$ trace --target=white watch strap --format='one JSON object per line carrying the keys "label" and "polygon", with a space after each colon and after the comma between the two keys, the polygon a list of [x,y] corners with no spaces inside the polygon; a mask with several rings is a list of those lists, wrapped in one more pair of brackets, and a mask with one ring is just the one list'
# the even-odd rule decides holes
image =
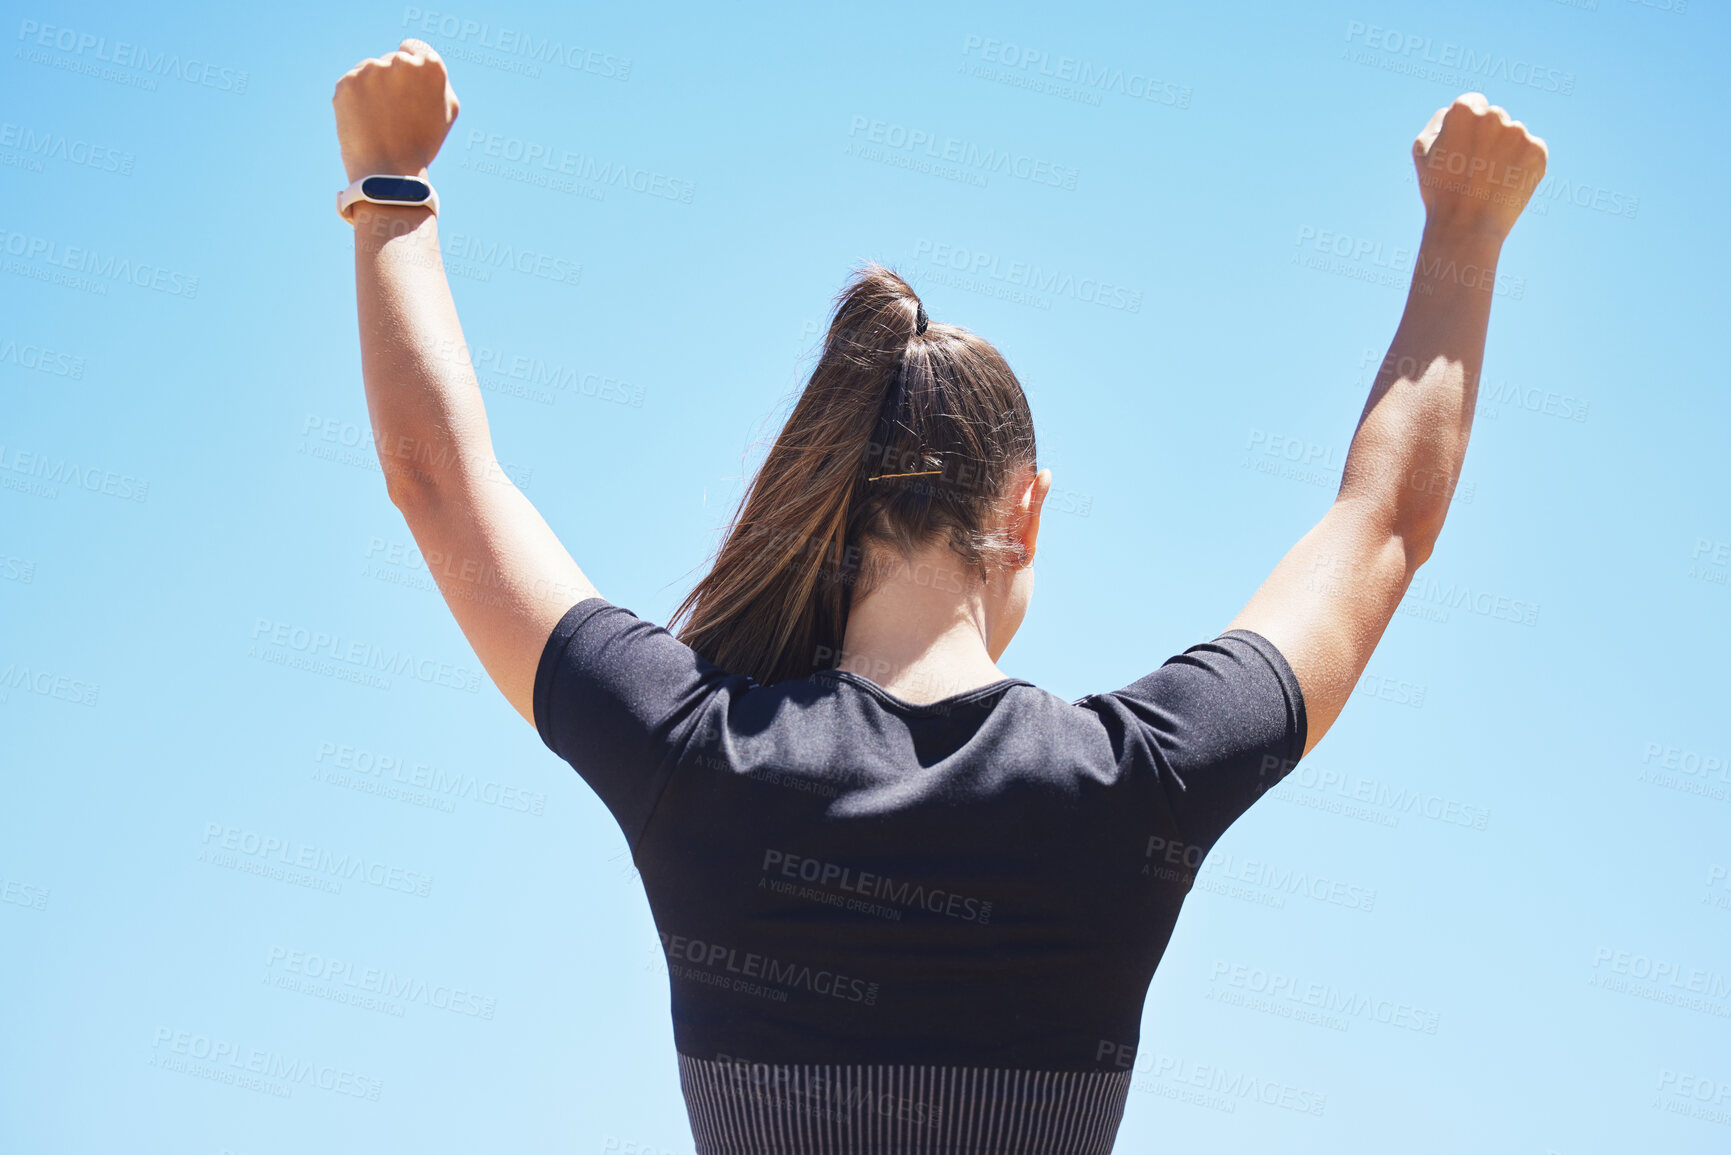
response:
{"label": "white watch strap", "polygon": [[[425,204],[436,218],[438,211],[438,196],[430,182],[421,177],[399,174],[370,174],[356,180],[337,194],[337,210],[344,219],[352,222],[351,211],[355,204],[361,202],[401,205]],[[365,182],[379,178],[398,180],[412,180],[424,185],[429,190],[426,199],[418,202],[369,196],[364,189]]]}

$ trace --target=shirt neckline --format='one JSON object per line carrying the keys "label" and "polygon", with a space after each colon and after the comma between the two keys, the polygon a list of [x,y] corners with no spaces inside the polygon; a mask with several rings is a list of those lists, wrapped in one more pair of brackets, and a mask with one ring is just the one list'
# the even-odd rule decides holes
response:
{"label": "shirt neckline", "polygon": [[901,698],[869,679],[851,671],[833,668],[819,671],[814,675],[834,678],[865,690],[886,704],[901,711],[917,714],[936,714],[946,712],[957,705],[1000,693],[1015,685],[1033,686],[1031,682],[1019,678],[1009,677],[928,703],[913,703]]}

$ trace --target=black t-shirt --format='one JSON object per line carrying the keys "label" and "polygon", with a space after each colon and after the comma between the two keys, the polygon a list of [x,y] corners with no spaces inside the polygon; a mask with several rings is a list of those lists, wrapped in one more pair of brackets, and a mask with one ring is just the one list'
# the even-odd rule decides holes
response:
{"label": "black t-shirt", "polygon": [[687,1057],[777,1064],[940,1064],[1080,1072],[1122,1070],[1137,1041],[1146,992],[1202,857],[1238,816],[1302,757],[1307,727],[1297,677],[1270,641],[1242,629],[1190,648],[1124,689],[1069,702],[1013,678],[926,705],[907,704],[859,675],[833,670],[766,686],[715,667],[662,628],[598,597],[575,604],[552,631],[539,664],[532,701],[536,727],[546,745],[575,768],[615,816],[632,851],[668,961],[676,1049]]}

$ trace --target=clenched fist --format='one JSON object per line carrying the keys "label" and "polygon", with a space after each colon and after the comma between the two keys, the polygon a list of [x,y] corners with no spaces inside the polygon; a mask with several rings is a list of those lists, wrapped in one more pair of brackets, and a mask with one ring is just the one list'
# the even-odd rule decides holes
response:
{"label": "clenched fist", "polygon": [[459,103],[451,86],[443,60],[431,46],[420,40],[407,39],[391,54],[362,61],[339,79],[332,97],[342,158],[350,182],[376,172],[424,177],[459,112]]}
{"label": "clenched fist", "polygon": [[1489,104],[1482,94],[1470,91],[1435,113],[1412,146],[1420,192],[1427,211],[1427,232],[1436,230],[1445,235],[1473,235],[1502,243],[1544,174],[1549,153],[1543,140],[1530,134],[1520,121],[1511,120],[1504,108]]}

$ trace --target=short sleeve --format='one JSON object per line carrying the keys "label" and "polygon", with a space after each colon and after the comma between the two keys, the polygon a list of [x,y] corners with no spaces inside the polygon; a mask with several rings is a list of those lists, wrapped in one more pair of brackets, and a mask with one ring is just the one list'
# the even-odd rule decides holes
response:
{"label": "short sleeve", "polygon": [[1261,795],[1278,784],[1302,757],[1306,742],[1306,717],[1298,679],[1280,651],[1267,639],[1249,630],[1231,630],[1210,642],[1194,645],[1126,688],[1083,700],[1103,716],[1121,750],[1150,761],[1176,826],[1185,841],[1206,851]]}
{"label": "short sleeve", "polygon": [[727,675],[660,626],[642,620],[629,610],[596,597],[581,601],[569,609],[552,630],[538,664],[532,701],[535,726],[544,743],[577,771],[614,816],[633,851],[673,772],[679,752],[708,709],[720,705],[730,690],[744,686],[748,679]]}

